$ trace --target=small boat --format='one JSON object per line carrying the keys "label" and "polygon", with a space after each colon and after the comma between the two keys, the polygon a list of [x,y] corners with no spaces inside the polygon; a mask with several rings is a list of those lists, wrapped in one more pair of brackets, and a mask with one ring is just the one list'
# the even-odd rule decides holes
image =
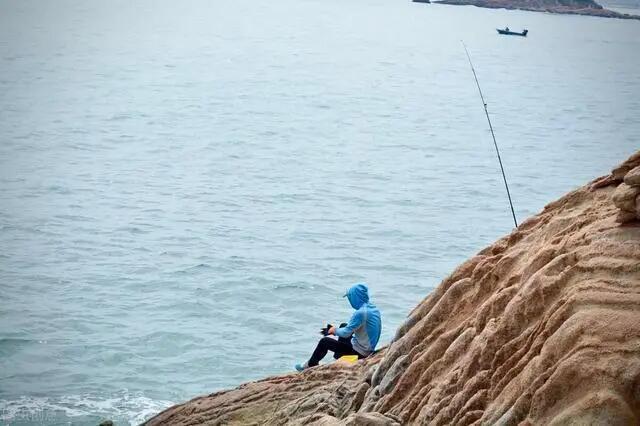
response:
{"label": "small boat", "polygon": [[521,32],[516,32],[510,31],[508,27],[504,28],[506,29],[497,29],[497,31],[499,34],[506,35],[510,35],[521,36],[526,37],[529,30],[525,29]]}

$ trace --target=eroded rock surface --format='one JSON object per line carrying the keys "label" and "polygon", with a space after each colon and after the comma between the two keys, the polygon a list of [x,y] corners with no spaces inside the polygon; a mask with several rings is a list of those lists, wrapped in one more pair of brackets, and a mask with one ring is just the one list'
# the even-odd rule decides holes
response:
{"label": "eroded rock surface", "polygon": [[[610,424],[615,425],[640,424],[640,224],[635,211],[620,210],[612,200],[620,185],[635,186],[640,151],[614,170],[610,176],[602,177],[546,206],[542,212],[521,224],[518,228],[461,265],[411,312],[389,348],[353,366],[337,363],[243,385],[236,389],[201,397],[169,409],[150,420],[148,425],[243,424],[383,425],[407,424],[464,425]],[[622,224],[615,221],[621,211],[634,215]],[[632,206],[624,196],[616,202],[628,209]]]}
{"label": "eroded rock surface", "polygon": [[365,382],[367,370],[378,363],[384,354],[384,350],[371,357],[354,364],[339,362],[309,369],[305,372],[273,377],[258,381],[244,384],[235,389],[196,398],[186,403],[169,408],[147,422],[148,425],[211,425],[234,424],[276,425],[288,423],[295,424],[334,425],[359,409],[369,385]]}

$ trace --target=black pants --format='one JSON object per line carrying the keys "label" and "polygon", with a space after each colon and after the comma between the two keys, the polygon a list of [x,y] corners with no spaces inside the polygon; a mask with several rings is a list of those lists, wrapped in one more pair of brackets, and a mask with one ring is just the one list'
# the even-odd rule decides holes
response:
{"label": "black pants", "polygon": [[[334,352],[334,358],[338,360],[341,356],[348,355],[357,355],[359,359],[363,358],[365,357],[353,349],[350,338],[341,338],[336,339],[329,337],[324,337],[318,342],[317,346],[308,362],[308,367],[317,366],[320,360],[324,358],[329,350]],[[344,323],[341,327],[346,325]]]}

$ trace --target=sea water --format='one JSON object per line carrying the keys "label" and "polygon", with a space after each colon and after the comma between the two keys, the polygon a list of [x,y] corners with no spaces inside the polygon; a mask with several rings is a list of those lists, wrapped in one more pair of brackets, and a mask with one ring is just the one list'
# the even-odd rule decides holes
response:
{"label": "sea water", "polygon": [[[385,321],[380,345],[388,343],[410,310],[460,263],[514,228],[485,114],[460,40],[467,44],[488,104],[519,221],[537,213],[549,202],[609,170],[640,147],[640,21],[419,4],[396,0],[156,1],[0,0],[0,422],[11,424],[95,424],[106,417],[120,423],[137,423],[171,404],[260,377],[288,372],[310,355],[323,323],[346,321],[351,310],[342,294],[351,283],[366,281]],[[494,30],[508,25],[512,30],[530,29],[528,38],[499,36]]]}

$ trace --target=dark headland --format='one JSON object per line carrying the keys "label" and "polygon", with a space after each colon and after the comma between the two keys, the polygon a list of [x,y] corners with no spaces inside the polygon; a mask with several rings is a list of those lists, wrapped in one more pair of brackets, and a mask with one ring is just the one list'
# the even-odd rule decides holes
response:
{"label": "dark headland", "polygon": [[[513,9],[561,14],[571,14],[623,19],[635,19],[640,20],[640,16],[617,12],[603,8],[600,4],[592,0],[434,0],[434,3],[452,5],[471,5],[484,8],[505,9]],[[414,2],[429,2],[427,1],[414,0]]]}

